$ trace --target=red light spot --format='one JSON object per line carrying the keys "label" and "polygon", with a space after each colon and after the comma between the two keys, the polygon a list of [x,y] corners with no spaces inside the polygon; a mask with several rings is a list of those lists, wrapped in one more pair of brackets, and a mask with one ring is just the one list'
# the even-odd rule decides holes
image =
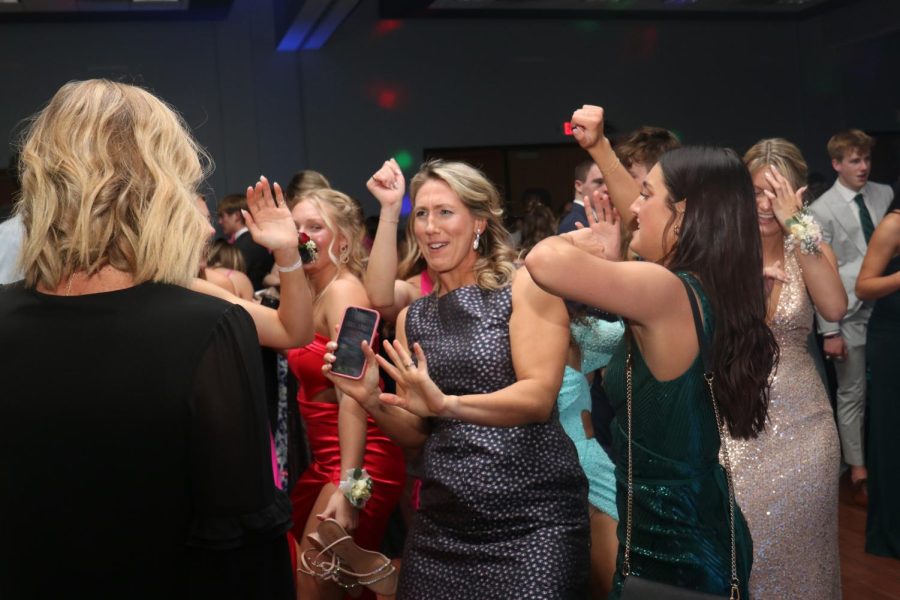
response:
{"label": "red light spot", "polygon": [[572,126],[571,122],[564,122],[563,125],[563,133],[568,136],[569,136],[573,135]]}
{"label": "red light spot", "polygon": [[378,94],[377,102],[380,107],[384,109],[390,110],[396,107],[398,98],[397,92],[391,89],[382,89]]}
{"label": "red light spot", "polygon": [[402,23],[399,19],[381,19],[376,25],[374,31],[375,35],[379,37],[385,36],[401,27]]}

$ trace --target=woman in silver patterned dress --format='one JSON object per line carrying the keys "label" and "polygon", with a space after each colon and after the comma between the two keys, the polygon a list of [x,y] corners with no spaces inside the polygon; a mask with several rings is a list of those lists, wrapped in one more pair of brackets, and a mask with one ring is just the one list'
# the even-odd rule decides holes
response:
{"label": "woman in silver patterned dress", "polygon": [[[376,356],[366,347],[370,369],[359,383],[329,375],[336,385],[366,408],[384,431],[402,445],[423,447],[421,500],[404,551],[398,594],[400,599],[521,598],[584,598],[587,590],[589,539],[587,486],[574,446],[559,423],[555,404],[563,373],[569,338],[567,313],[562,301],[537,288],[526,269],[514,269],[515,254],[502,223],[499,193],[481,172],[463,163],[435,161],[426,163],[411,182],[412,215],[409,226],[410,237],[438,277],[435,292],[412,303],[397,318],[397,342],[384,346],[392,361],[377,358],[383,370],[398,382],[398,395],[378,394]],[[385,186],[403,194],[402,174],[376,173]]]}
{"label": "woman in silver patterned dress", "polygon": [[755,439],[746,441],[729,440],[737,501],[745,516],[753,539],[754,557],[749,589],[753,600],[802,599],[829,600],[841,597],[837,520],[840,446],[828,397],[807,346],[815,306],[827,319],[838,322],[846,310],[847,300],[830,246],[821,242],[819,255],[804,253],[791,242],[789,225],[784,224],[802,208],[802,190],[795,191],[806,179],[807,166],[797,146],[778,138],[762,140],[745,153],[744,161],[752,175],[756,195],[769,302],[768,321],[780,345],[780,362],[773,376],[766,430]]}

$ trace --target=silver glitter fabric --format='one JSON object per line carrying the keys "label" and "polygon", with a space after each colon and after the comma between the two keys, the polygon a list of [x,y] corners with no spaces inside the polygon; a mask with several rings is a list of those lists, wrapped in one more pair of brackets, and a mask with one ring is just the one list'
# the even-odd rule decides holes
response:
{"label": "silver glitter fabric", "polygon": [[753,540],[754,556],[750,582],[752,600],[810,599],[825,600],[841,598],[838,544],[838,489],[840,446],[831,408],[823,385],[806,345],[813,321],[813,308],[804,284],[800,267],[793,253],[786,252],[785,269],[789,281],[784,283],[771,327],[780,346],[781,358],[773,379],[766,430],[755,440],[743,441],[727,440],[735,477],[736,499],[746,518]]}
{"label": "silver glitter fabric", "polygon": [[[555,412],[547,422],[514,427],[488,427],[451,419],[431,419],[431,432],[424,448],[419,509],[406,542],[397,600],[530,599],[574,599],[586,597],[589,548],[587,485],[574,445],[564,431]],[[510,288],[491,291],[467,285],[439,297],[433,293],[411,304],[405,324],[408,343],[420,342],[427,358],[429,374],[445,394],[486,394],[516,383],[509,340],[509,321],[512,309]]]}

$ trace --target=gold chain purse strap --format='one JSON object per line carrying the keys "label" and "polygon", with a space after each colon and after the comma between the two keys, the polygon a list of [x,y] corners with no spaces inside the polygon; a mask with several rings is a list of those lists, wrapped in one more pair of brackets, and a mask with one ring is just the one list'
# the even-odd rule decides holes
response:
{"label": "gold chain purse strap", "polygon": [[[710,352],[705,333],[703,332],[699,309],[694,292],[686,280],[680,278],[687,291],[697,332],[704,372],[703,376],[707,386],[712,403],[723,456],[723,466],[726,476],[729,499],[729,511],[731,570],[730,600],[740,600],[739,581],[737,576],[735,518],[735,505],[733,481],[730,459],[726,442],[725,424],[720,415],[713,385],[714,375],[710,369]],[[633,365],[631,349],[630,331],[626,336],[629,349],[626,358],[626,398],[628,449],[627,468],[627,498],[625,548],[622,572],[623,577],[627,578],[631,573],[630,559],[632,530],[633,488],[632,421],[632,369]]]}

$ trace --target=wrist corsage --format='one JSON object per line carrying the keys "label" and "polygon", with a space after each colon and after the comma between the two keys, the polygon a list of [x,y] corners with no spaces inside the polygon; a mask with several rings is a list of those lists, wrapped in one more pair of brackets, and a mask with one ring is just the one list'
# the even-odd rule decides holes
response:
{"label": "wrist corsage", "polygon": [[355,468],[346,470],[346,478],[340,482],[339,487],[345,498],[357,509],[362,509],[372,494],[373,485],[373,481],[364,468]]}
{"label": "wrist corsage", "polygon": [[823,240],[821,227],[805,207],[786,220],[785,224],[790,232],[786,241],[786,247],[789,252],[798,247],[802,254],[819,256],[821,253],[820,245]]}
{"label": "wrist corsage", "polygon": [[317,257],[318,251],[317,247],[314,241],[305,233],[300,232],[298,235],[298,248],[302,262],[305,264],[311,263],[315,261]]}

